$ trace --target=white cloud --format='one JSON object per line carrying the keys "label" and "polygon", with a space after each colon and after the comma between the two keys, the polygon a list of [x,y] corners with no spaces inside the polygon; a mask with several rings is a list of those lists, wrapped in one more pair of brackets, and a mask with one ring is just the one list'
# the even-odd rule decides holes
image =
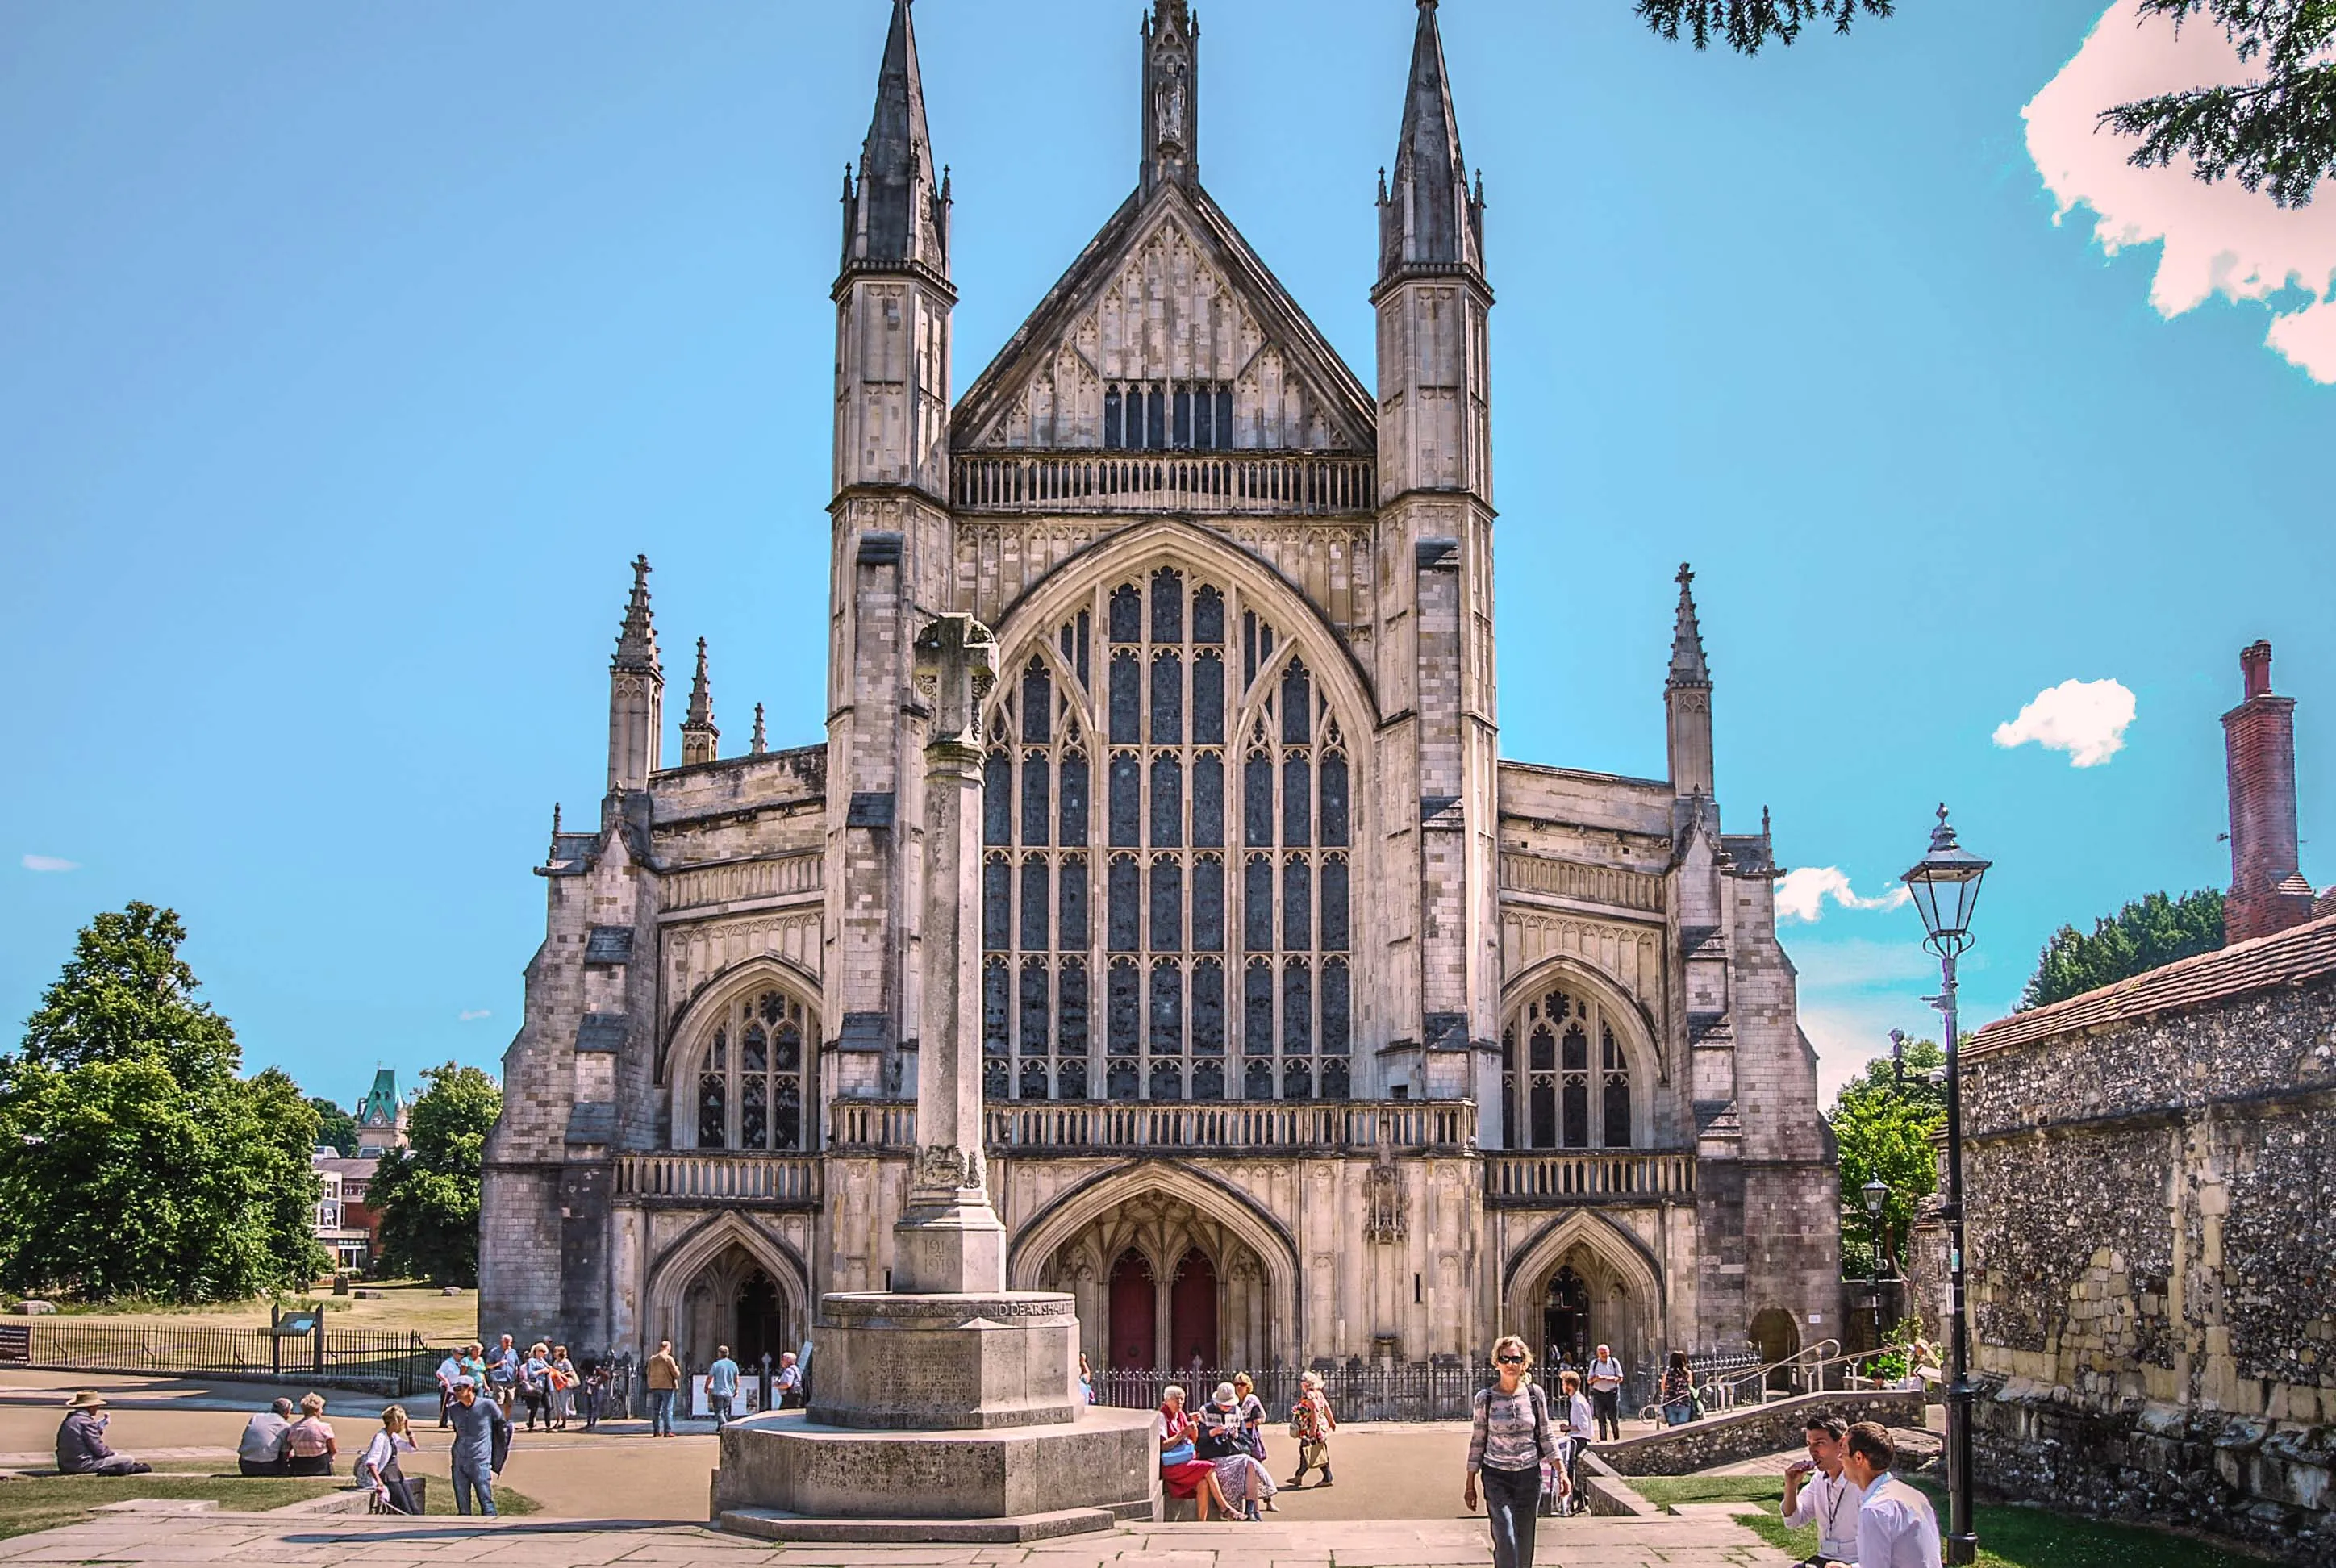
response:
{"label": "white cloud", "polygon": [[1863,899],[1854,893],[1847,875],[1837,867],[1795,868],[1778,881],[1774,893],[1779,920],[1812,922],[1819,920],[1824,902],[1829,898],[1842,907],[1858,910],[1887,910],[1903,907],[1912,896],[1903,885],[1893,886],[1879,896]]}
{"label": "white cloud", "polygon": [[2136,0],[2114,0],[2074,57],[2023,110],[2030,155],[2059,206],[2056,222],[2081,205],[2095,213],[2095,239],[2112,256],[2127,247],[2163,242],[2150,301],[2169,320],[2219,294],[2234,301],[2263,301],[2273,312],[2266,344],[2318,382],[2336,385],[2336,190],[2325,187],[2310,206],[2288,210],[2227,178],[2212,185],[2199,182],[2184,157],[2163,168],[2136,169],[2125,161],[2136,143],[2115,131],[2097,130],[2098,115],[2115,105],[2184,87],[2243,83],[2257,75],[2262,61],[2241,62],[2221,30],[2201,16],[2177,32],[2162,17],[2142,20]]}
{"label": "white cloud", "polygon": [[2136,718],[2136,696],[2114,678],[2086,682],[2070,679],[2039,692],[2013,719],[1999,726],[1991,736],[1996,746],[2008,748],[2029,743],[2069,753],[2071,766],[2082,768],[2104,765],[2125,745],[2125,731]]}
{"label": "white cloud", "polygon": [[57,857],[34,853],[24,853],[20,860],[24,870],[44,873],[68,872],[81,869],[79,862]]}
{"label": "white cloud", "polygon": [[457,1021],[467,1022],[487,1018],[492,1016],[491,1009],[467,1009],[459,1013]]}

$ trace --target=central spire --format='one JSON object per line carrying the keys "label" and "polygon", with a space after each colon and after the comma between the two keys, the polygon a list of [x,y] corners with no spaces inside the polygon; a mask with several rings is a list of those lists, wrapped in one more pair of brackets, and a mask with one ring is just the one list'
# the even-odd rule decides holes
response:
{"label": "central spire", "polygon": [[1437,18],[1436,0],[1418,0],[1418,20],[1392,188],[1383,182],[1380,202],[1382,251],[1380,281],[1384,283],[1409,269],[1464,269],[1481,276],[1483,269],[1482,186],[1471,195]]}
{"label": "central spire", "polygon": [[1144,53],[1141,189],[1147,195],[1164,180],[1196,186],[1199,180],[1197,84],[1199,27],[1186,0],[1158,0],[1143,25]]}

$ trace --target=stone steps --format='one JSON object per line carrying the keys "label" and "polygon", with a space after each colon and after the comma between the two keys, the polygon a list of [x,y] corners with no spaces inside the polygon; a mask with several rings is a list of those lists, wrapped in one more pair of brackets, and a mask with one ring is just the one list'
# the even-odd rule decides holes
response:
{"label": "stone steps", "polygon": [[1017,1544],[1113,1529],[1121,1522],[1111,1509],[1097,1507],[1067,1509],[994,1519],[882,1519],[819,1518],[758,1507],[725,1510],[717,1520],[723,1530],[779,1542],[891,1544]]}

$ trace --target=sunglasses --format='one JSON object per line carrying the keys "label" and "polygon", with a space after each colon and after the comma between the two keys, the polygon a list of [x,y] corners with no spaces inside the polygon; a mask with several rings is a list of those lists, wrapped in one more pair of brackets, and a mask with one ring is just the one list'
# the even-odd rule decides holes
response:
{"label": "sunglasses", "polygon": [[1523,1361],[1523,1357],[1516,1355],[1503,1355],[1495,1359],[1500,1365],[1522,1365]]}

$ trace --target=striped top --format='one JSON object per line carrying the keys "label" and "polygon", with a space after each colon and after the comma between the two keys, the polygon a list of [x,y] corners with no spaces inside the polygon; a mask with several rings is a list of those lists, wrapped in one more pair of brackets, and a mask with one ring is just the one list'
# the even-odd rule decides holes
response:
{"label": "striped top", "polygon": [[1539,1384],[1521,1384],[1515,1394],[1504,1394],[1496,1385],[1480,1389],[1474,1398],[1474,1427],[1467,1457],[1467,1470],[1472,1474],[1484,1467],[1512,1471],[1537,1469],[1544,1455],[1554,1456],[1558,1448],[1550,1421],[1545,1393]]}

